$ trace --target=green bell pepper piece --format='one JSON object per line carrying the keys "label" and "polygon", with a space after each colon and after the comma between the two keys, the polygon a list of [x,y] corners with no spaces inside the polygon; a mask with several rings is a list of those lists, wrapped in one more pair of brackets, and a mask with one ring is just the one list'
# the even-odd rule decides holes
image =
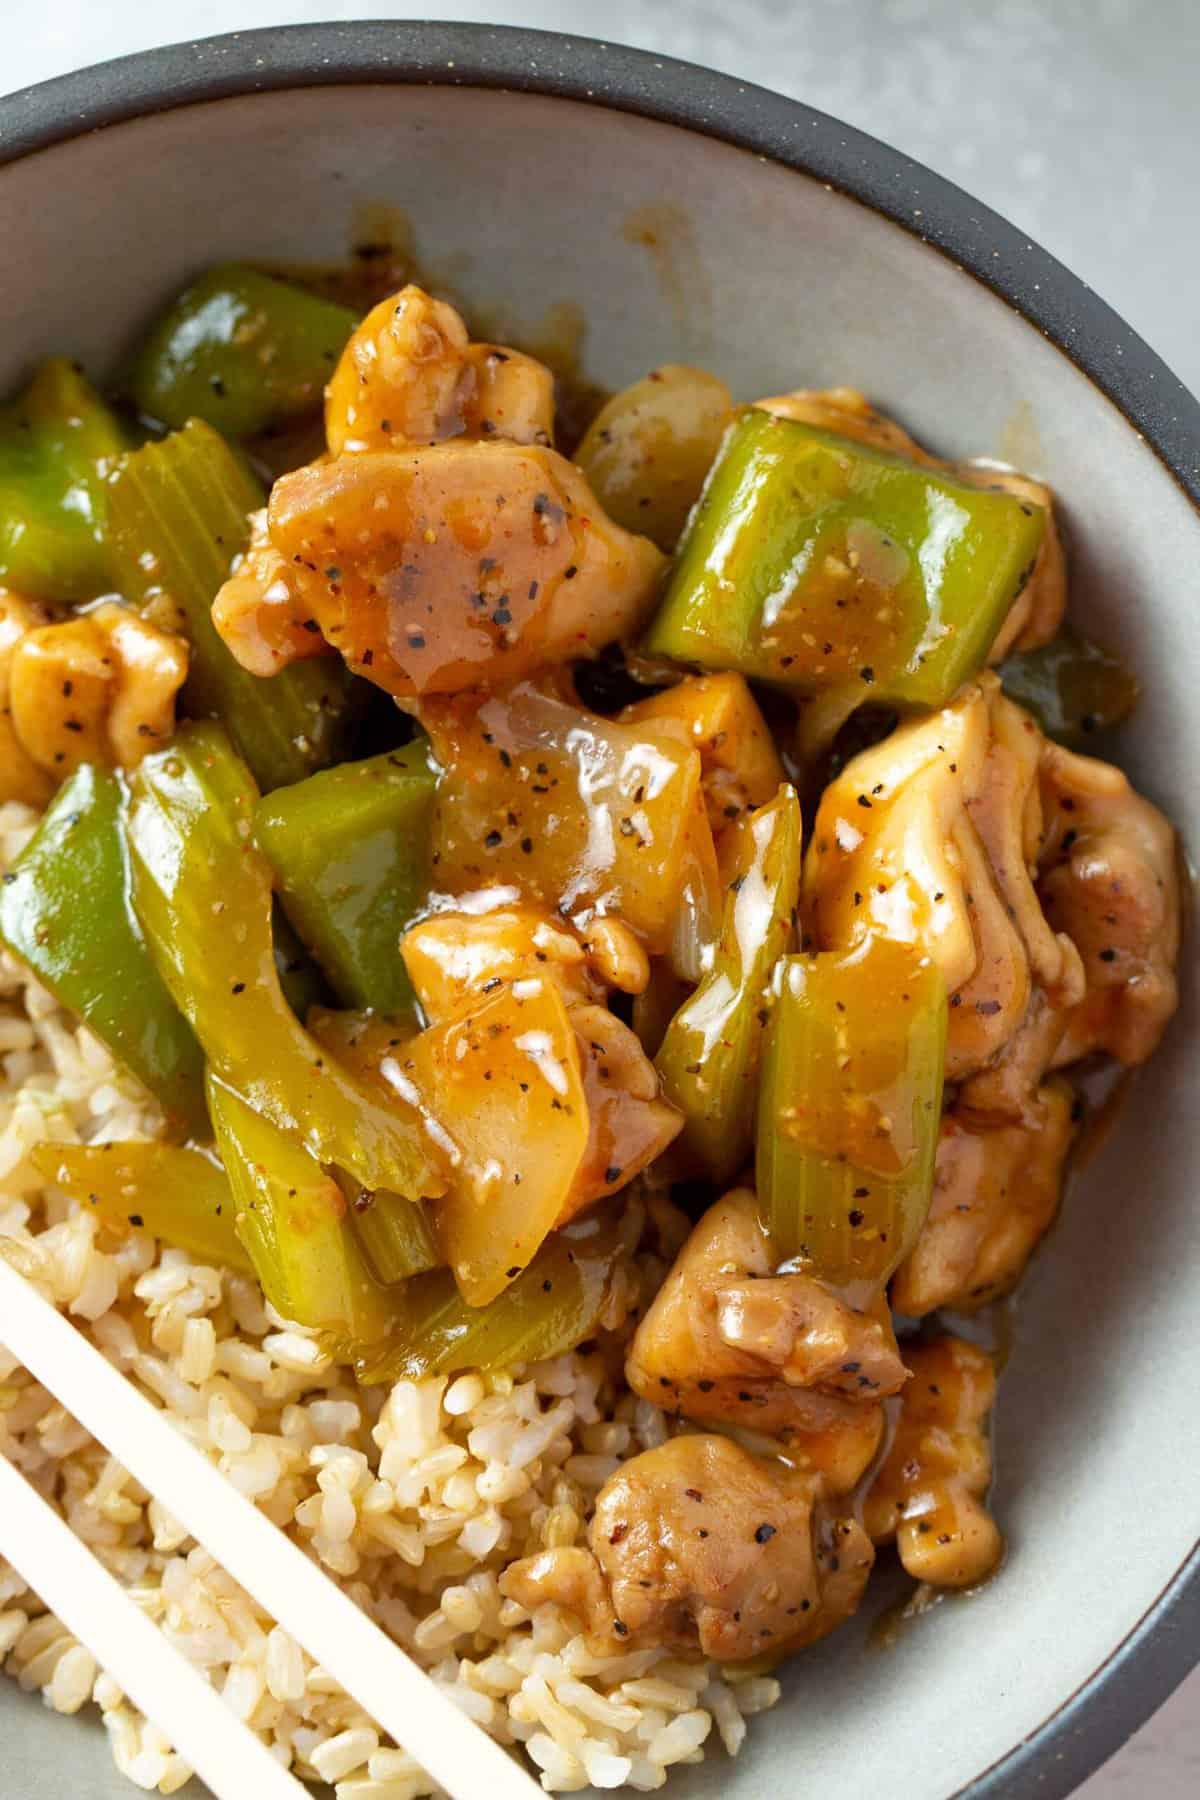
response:
{"label": "green bell pepper piece", "polygon": [[864,1282],[879,1288],[912,1248],[928,1211],[940,1122],[947,1012],[945,987],[936,963],[912,946],[874,936],[852,951],[785,957],[779,965],[776,997],[767,1029],[759,1102],[756,1168],[758,1197],[764,1223],[780,1263],[794,1262],[835,1286]]}
{"label": "green bell pepper piece", "polygon": [[272,792],[255,808],[255,837],[276,872],[280,897],[292,924],[326,974],[340,1002],[390,1015],[405,1012],[414,998],[399,950],[400,936],[426,896],[429,868],[429,844],[436,779],[424,739],[402,749],[321,772],[298,784]]}
{"label": "green bell pepper piece", "polygon": [[1088,638],[1066,627],[1048,644],[1034,650],[1012,654],[1001,663],[998,670],[1005,692],[1015,701],[1030,710],[1048,735],[1073,748],[1085,745],[1089,736],[1119,724],[1134,710],[1140,693],[1137,679],[1120,658]]}
{"label": "green bell pepper piece", "polygon": [[240,264],[214,267],[182,291],[153,323],[132,365],[129,390],[140,412],[168,427],[179,428],[195,417],[236,438],[249,437],[321,408],[324,388],[357,321],[356,313],[294,285]]}
{"label": "green bell pepper piece", "polygon": [[0,584],[32,598],[68,602],[90,599],[112,587],[105,535],[106,497],[104,476],[112,461],[127,449],[128,440],[118,420],[74,364],[59,357],[43,363],[22,395],[0,410]]}
{"label": "green bell pepper piece", "polygon": [[387,1335],[396,1309],[395,1302],[367,1267],[346,1216],[346,1202],[339,1187],[300,1145],[209,1073],[208,1106],[237,1210],[236,1231],[270,1304],[286,1319],[368,1345]]}
{"label": "green bell pepper piece", "polygon": [[251,1275],[254,1267],[236,1231],[236,1209],[226,1172],[211,1152],[150,1141],[132,1141],[85,1145],[38,1144],[31,1155],[40,1174],[85,1208],[94,1210],[108,1228],[121,1233],[132,1227],[143,1230],[200,1260]]}
{"label": "green bell pepper piece", "polygon": [[218,635],[211,616],[212,601],[249,538],[248,515],[265,504],[261,489],[235,453],[209,425],[197,421],[159,442],[150,443],[120,459],[109,485],[109,528],[117,587],[130,602],[170,615],[190,640],[191,656],[182,702],[189,715],[220,717],[264,790],[297,782],[337,758],[347,720],[351,678],[338,656],[297,661],[269,679],[256,677],[242,667]]}
{"label": "green bell pepper piece", "polygon": [[202,1051],[156,968],[128,901],[128,872],[121,825],[122,797],[119,778],[111,772],[85,763],[61,787],[33,837],[0,883],[0,937],[67,1009],[76,1014],[160,1101],[175,1132],[206,1131]]}
{"label": "green bell pepper piece", "polygon": [[750,407],[728,432],[689,527],[647,645],[650,652],[712,669],[733,669],[810,694],[843,687],[864,701],[939,707],[979,668],[1033,566],[1046,521],[1043,510],[1010,495],[976,489],[950,476]]}
{"label": "green bell pepper piece", "polygon": [[795,789],[786,783],[772,800],[732,828],[740,834],[731,859],[722,861],[730,875],[719,942],[711,969],[673,1017],[655,1058],[665,1097],[682,1111],[685,1123],[677,1144],[688,1163],[718,1183],[737,1173],[753,1142],[755,1099],[770,976],[791,935],[799,894],[801,863],[801,812]]}
{"label": "green bell pepper piece", "polygon": [[362,1187],[394,1189],[412,1197],[440,1194],[445,1185],[430,1161],[418,1121],[398,1097],[386,1103],[304,1030],[283,994],[273,954],[270,871],[250,832],[258,795],[252,776],[218,725],[195,724],[185,727],[170,747],[145,758],[132,778],[127,827],[135,909],[165,983],[195,1030],[214,1074],[283,1130],[296,1136],[319,1162],[345,1169]]}

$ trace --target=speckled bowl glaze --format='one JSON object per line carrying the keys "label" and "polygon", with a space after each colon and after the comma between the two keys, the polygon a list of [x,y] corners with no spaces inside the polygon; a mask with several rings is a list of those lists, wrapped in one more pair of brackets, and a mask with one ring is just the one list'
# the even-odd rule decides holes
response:
{"label": "speckled bowl glaze", "polygon": [[[853,382],[943,452],[996,455],[1034,467],[1057,486],[1071,539],[1075,613],[1129,655],[1147,697],[1121,748],[1130,773],[1200,842],[1200,614],[1195,591],[1200,555],[1200,409],[1169,372],[1083,284],[971,199],[893,151],[809,109],[707,72],[582,40],[458,25],[362,24],[252,33],[154,51],[0,100],[0,387],[11,385],[39,352],[64,348],[103,369],[154,305],[199,266],[223,258],[339,259],[363,207],[394,206],[410,221],[418,254],[469,302],[534,337],[556,307],[583,309],[586,371],[614,386],[669,358],[713,366],[745,397],[802,384]],[[890,1793],[909,1800],[1065,1795],[1159,1703],[1200,1654],[1200,1438],[1192,1428],[1200,1291],[1200,1116],[1195,1105],[1194,982],[1185,980],[1186,1006],[1114,1133],[1073,1185],[1062,1220],[1024,1284],[998,1418],[998,1508],[1010,1545],[1004,1569],[980,1594],[944,1603],[885,1651],[870,1645],[871,1599],[858,1623],[789,1666],[780,1709],[757,1722],[735,1767],[719,1753],[672,1779],[678,1800]],[[95,1722],[53,1720],[9,1683],[0,1683],[0,1792],[14,1800],[126,1795]]]}

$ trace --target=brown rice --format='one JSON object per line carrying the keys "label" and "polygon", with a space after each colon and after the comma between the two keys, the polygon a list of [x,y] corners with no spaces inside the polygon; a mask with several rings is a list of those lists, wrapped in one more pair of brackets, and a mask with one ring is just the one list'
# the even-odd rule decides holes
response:
{"label": "brown rice", "polygon": [[[749,1716],[775,1703],[779,1689],[772,1677],[735,1675],[655,1649],[612,1657],[591,1654],[571,1617],[548,1605],[532,1616],[497,1591],[503,1565],[534,1548],[580,1539],[597,1489],[623,1459],[665,1438],[664,1415],[613,1383],[611,1357],[578,1353],[501,1375],[465,1374],[362,1390],[302,1331],[273,1315],[253,1282],[203,1265],[139,1232],[118,1240],[39,1181],[28,1154],[37,1141],[105,1141],[157,1135],[162,1122],[150,1097],[11,959],[0,965],[0,1238],[11,1239],[24,1266],[99,1348],[446,1688],[463,1710],[505,1744],[523,1744],[549,1792],[661,1787],[671,1766],[699,1760],[714,1738],[736,1754]],[[135,1481],[0,1348],[0,1449],[36,1484],[167,1634],[297,1775],[331,1783],[339,1800],[410,1800],[436,1792],[427,1778]],[[143,1791],[176,1792],[191,1773],[161,1732],[138,1715],[112,1680],[0,1560],[0,1664],[59,1713],[99,1706],[117,1766]],[[0,866],[12,861],[37,822],[27,807],[0,806]]]}

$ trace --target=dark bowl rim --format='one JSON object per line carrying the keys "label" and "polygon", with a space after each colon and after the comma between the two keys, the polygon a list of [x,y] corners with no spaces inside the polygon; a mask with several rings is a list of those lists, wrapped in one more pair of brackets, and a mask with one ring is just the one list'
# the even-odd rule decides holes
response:
{"label": "dark bowl rim", "polygon": [[[0,166],[105,127],[185,105],[288,88],[351,84],[448,85],[532,93],[624,111],[707,135],[808,175],[891,220],[980,282],[1032,324],[1114,404],[1194,504],[1200,505],[1200,403],[1166,365],[1087,284],[993,211],[908,156],[802,102],[680,60],[578,36],[515,27],[428,21],[378,20],[265,28],[167,45],[85,68],[0,97]],[[1008,1753],[945,1800],[1022,1800],[1035,1789],[1043,1800],[1063,1800],[1128,1738],[1200,1661],[1200,1542],[1136,1624],[1076,1692]]]}

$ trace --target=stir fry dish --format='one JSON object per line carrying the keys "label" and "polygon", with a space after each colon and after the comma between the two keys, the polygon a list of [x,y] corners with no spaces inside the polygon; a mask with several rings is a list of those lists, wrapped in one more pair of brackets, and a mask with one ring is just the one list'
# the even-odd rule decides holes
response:
{"label": "stir fry dish", "polygon": [[[236,265],[207,271],[156,317],[104,396],[72,362],[48,360],[0,415],[1,1235],[92,1338],[504,1742],[525,1745],[549,1789],[655,1787],[715,1729],[731,1751],[778,1690],[774,1669],[855,1613],[877,1559],[895,1559],[927,1595],[982,1583],[1004,1555],[988,1501],[998,1341],[987,1311],[1013,1291],[1055,1217],[1085,1104],[1078,1076],[1149,1059],[1175,1008],[1181,898],[1173,828],[1117,767],[1084,751],[1135,704],[1132,676],[1067,617],[1068,566],[1050,488],[1005,466],[943,460],[845,386],[737,402],[715,374],[670,364],[608,399],[576,442],[564,433],[552,370],[521,350],[474,339],[457,309],[412,283],[349,307],[320,285]],[[423,1776],[35,1386],[0,1365],[0,1449],[15,1455],[299,1774],[384,1800],[431,1792]],[[188,1773],[54,1621],[0,1567],[0,1658],[63,1710],[97,1699],[124,1768],[169,1793]]]}

